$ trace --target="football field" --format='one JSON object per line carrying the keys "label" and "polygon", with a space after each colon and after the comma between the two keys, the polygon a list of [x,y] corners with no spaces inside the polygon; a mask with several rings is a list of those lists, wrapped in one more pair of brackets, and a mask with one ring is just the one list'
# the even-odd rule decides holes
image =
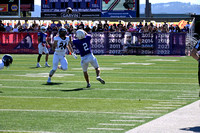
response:
{"label": "football field", "polygon": [[[199,100],[199,90],[197,74],[197,62],[191,57],[157,56],[108,56],[100,55],[96,56],[101,69],[101,76],[107,84],[103,85],[96,80],[95,70],[90,65],[88,71],[91,83],[91,88],[85,88],[86,84],[80,64],[80,56],[75,60],[71,55],[67,55],[68,63],[68,71],[57,70],[52,79],[52,84],[46,84],[49,72],[52,69],[44,66],[45,55],[42,56],[41,61],[42,68],[36,68],[37,55],[19,55],[13,54],[13,63],[10,68],[0,70],[0,132],[48,133],[98,133],[123,133],[138,126],[157,118],[193,102]],[[49,63],[52,67],[52,61],[53,55],[49,55]]]}

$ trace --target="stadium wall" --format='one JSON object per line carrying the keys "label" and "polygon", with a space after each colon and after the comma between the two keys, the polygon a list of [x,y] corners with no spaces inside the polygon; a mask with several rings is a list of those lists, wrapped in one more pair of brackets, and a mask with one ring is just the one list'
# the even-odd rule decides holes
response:
{"label": "stadium wall", "polygon": [[[125,34],[127,33],[117,32],[96,32],[91,34],[92,38],[91,43],[92,50],[94,54],[100,54],[119,55],[123,54],[140,55],[185,55],[186,43],[186,33],[131,33],[131,39],[128,43],[128,46],[127,44],[127,40]],[[38,52],[38,38],[37,33],[5,33],[1,32],[0,35],[0,54],[6,54],[4,53],[15,54],[37,54]],[[79,51],[75,49],[75,53],[79,53]],[[50,48],[50,53],[54,53],[52,52]],[[126,50],[129,52],[124,52]],[[124,47],[127,46],[129,47]]]}

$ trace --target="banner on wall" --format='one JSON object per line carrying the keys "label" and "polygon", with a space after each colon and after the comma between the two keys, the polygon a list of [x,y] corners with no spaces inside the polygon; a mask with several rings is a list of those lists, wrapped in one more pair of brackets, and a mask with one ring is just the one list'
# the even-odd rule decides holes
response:
{"label": "banner on wall", "polygon": [[34,54],[38,53],[38,37],[37,33],[0,33],[0,53],[3,54],[10,54],[8,53],[17,54]]}
{"label": "banner on wall", "polygon": [[[127,43],[130,47],[129,52],[128,54],[137,55],[185,55],[186,39],[186,34],[184,33],[132,33],[128,32],[124,33],[120,32],[110,32],[106,33],[102,32],[96,32],[91,34],[92,39],[91,40],[92,53],[100,55],[106,54],[113,55],[119,55],[123,54],[124,47]],[[0,52],[1,54],[5,53],[28,54],[37,54],[38,52],[38,38],[37,33],[0,33]],[[78,54],[80,54],[78,50],[74,49],[74,51]],[[54,53],[51,51],[50,49],[50,53]]]}

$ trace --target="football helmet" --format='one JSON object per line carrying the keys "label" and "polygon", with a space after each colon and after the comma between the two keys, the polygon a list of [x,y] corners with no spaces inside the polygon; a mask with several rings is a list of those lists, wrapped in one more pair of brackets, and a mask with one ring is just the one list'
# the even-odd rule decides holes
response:
{"label": "football helmet", "polygon": [[13,60],[12,56],[8,54],[7,54],[3,56],[2,60],[4,64],[4,66],[8,67],[11,63],[12,65]]}
{"label": "football helmet", "polygon": [[81,39],[85,38],[85,31],[80,29],[76,31],[76,37],[79,39]]}
{"label": "football helmet", "polygon": [[67,33],[67,30],[64,28],[60,28],[59,31],[59,36],[61,37],[65,37]]}
{"label": "football helmet", "polygon": [[40,29],[42,33],[45,33],[47,29],[46,28],[45,26],[42,26]]}
{"label": "football helmet", "polygon": [[70,7],[69,6],[66,10],[67,15],[68,14],[72,14],[72,8]]}

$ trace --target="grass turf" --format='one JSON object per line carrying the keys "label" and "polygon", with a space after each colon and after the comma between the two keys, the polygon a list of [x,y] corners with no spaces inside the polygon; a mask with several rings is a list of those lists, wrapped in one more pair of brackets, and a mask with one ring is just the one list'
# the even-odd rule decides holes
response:
{"label": "grass turf", "polygon": [[[48,74],[51,68],[35,68],[37,55],[12,55],[14,60],[12,66],[8,69],[0,70],[0,132],[55,132],[78,133],[98,132],[103,133],[120,133],[125,132],[131,129],[179,108],[192,102],[198,100],[197,62],[190,57],[149,56],[96,56],[98,60],[101,70],[101,77],[106,81],[105,85],[100,84],[95,77],[95,72],[92,68],[88,70],[92,86],[88,89],[86,85],[80,65],[80,57],[76,60],[71,56],[67,56],[69,67],[67,71],[57,70],[52,80],[53,84],[50,85],[46,84]],[[53,55],[49,56],[49,64],[51,65]],[[44,66],[44,58],[42,56],[41,65]],[[149,66],[143,63],[151,63]]]}

